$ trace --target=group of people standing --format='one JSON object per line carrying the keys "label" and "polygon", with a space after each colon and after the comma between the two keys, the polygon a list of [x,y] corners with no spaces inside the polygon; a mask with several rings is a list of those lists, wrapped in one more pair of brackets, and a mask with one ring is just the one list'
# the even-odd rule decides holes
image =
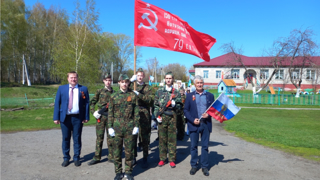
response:
{"label": "group of people standing", "polygon": [[[97,91],[90,101],[87,87],[78,84],[78,74],[75,72],[68,73],[68,84],[59,87],[56,97],[53,120],[55,124],[60,124],[62,132],[62,151],[64,156],[63,167],[68,166],[71,158],[69,154],[70,148],[70,140],[72,135],[74,143],[74,154],[73,158],[75,166],[80,166],[81,138],[83,124],[89,121],[89,108],[96,120],[96,146],[95,155],[88,165],[93,165],[99,163],[101,159],[101,154],[105,131],[107,132],[108,157],[108,161],[114,164],[116,173],[115,180],[122,179],[124,170],[124,176],[129,180],[133,179],[132,173],[133,167],[136,163],[137,151],[137,146],[143,150],[142,168],[148,168],[148,160],[151,129],[151,115],[154,114],[158,123],[159,149],[159,167],[165,166],[167,158],[171,168],[175,168],[177,139],[182,140],[184,136],[185,120],[186,119],[190,133],[191,145],[190,149],[191,153],[191,167],[190,174],[193,175],[198,171],[198,147],[199,136],[201,135],[202,148],[201,155],[201,166],[204,175],[208,176],[208,146],[210,133],[212,128],[211,117],[206,113],[206,109],[213,103],[214,99],[213,95],[203,89],[203,78],[197,75],[194,80],[196,91],[189,93],[185,96],[183,89],[177,89],[173,88],[174,76],[172,72],[165,73],[165,86],[159,88],[155,94],[153,95],[151,86],[143,82],[145,75],[140,67],[134,76],[130,79],[126,74],[120,74],[118,79],[119,91],[115,92],[111,86],[112,78],[110,74],[106,74],[103,80],[105,87]],[[125,165],[122,169],[122,154],[123,144],[125,153]],[[136,88],[134,88],[134,82],[136,82]]]}

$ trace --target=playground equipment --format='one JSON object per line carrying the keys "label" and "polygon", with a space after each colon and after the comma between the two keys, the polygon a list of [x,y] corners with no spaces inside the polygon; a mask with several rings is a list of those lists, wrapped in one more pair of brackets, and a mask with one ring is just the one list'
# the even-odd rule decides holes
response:
{"label": "playground equipment", "polygon": [[269,85],[269,87],[271,94],[275,94],[275,93],[274,89],[272,85]]}

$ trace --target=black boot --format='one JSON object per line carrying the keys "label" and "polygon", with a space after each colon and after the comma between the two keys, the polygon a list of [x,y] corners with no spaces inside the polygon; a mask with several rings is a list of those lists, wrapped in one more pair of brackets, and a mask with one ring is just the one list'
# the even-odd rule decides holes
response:
{"label": "black boot", "polygon": [[117,173],[114,179],[115,180],[122,180],[123,177],[122,173]]}
{"label": "black boot", "polygon": [[91,160],[88,164],[89,166],[92,165],[96,164],[100,162],[99,160],[93,160],[95,159]]}
{"label": "black boot", "polygon": [[127,174],[127,172],[124,177],[128,180],[134,180],[132,175],[131,174]]}

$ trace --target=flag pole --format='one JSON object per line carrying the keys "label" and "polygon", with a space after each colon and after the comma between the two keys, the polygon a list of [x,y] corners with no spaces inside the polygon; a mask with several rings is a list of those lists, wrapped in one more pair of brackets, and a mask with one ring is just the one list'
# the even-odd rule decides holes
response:
{"label": "flag pole", "polygon": [[[134,46],[134,75],[136,75],[136,46]],[[134,91],[136,91],[136,80],[134,83]]]}

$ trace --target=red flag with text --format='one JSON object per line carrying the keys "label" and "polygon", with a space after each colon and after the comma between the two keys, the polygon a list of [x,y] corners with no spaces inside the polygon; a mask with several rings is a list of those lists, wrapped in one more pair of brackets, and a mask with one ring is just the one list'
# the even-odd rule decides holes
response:
{"label": "red flag with text", "polygon": [[134,41],[134,46],[144,46],[153,47],[186,53],[194,55],[206,61],[210,61],[209,51],[216,41],[216,39],[204,33],[199,32],[195,30],[186,22],[181,19],[177,16],[160,8],[140,0],[135,0],[135,4]]}

